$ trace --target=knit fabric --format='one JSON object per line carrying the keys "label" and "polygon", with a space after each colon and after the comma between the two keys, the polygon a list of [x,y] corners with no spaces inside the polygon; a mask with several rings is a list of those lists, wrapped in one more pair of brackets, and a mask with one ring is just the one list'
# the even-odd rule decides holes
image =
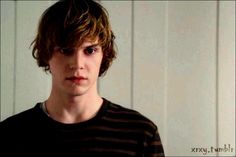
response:
{"label": "knit fabric", "polygon": [[153,122],[138,112],[113,103],[103,98],[103,104],[99,111],[95,117],[87,121],[74,124],[64,124],[56,121],[49,117],[42,109],[42,103],[38,103],[33,108],[15,115],[7,119],[0,123],[1,139],[1,152],[5,151],[17,153],[23,153],[21,154],[32,152],[40,154],[49,153],[59,154],[67,153],[67,155],[72,154],[83,157],[91,156],[112,157],[151,157],[164,156],[164,152],[157,127]]}

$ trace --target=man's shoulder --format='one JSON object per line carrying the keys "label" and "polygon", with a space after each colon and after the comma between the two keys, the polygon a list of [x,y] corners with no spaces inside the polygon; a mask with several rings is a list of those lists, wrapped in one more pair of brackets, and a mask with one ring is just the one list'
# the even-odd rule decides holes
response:
{"label": "man's shoulder", "polygon": [[39,103],[37,104],[33,107],[26,110],[22,111],[7,118],[0,122],[1,127],[6,126],[12,126],[10,125],[14,126],[18,124],[19,125],[23,123],[27,123],[31,121],[32,121],[37,114],[39,107]]}
{"label": "man's shoulder", "polygon": [[134,109],[122,106],[122,105],[111,102],[110,103],[108,111],[107,109],[108,115],[109,115],[114,118],[116,118],[121,121],[126,121],[131,123],[140,124],[138,125],[143,125],[143,127],[150,127],[155,130],[157,129],[157,127],[155,123],[149,118],[143,114],[139,111]]}
{"label": "man's shoulder", "polygon": [[128,108],[130,107],[125,107],[124,105],[111,102],[110,103],[109,112],[113,112],[117,114],[127,114],[140,117],[144,118],[144,117],[140,112],[136,110],[131,108],[132,107]]}

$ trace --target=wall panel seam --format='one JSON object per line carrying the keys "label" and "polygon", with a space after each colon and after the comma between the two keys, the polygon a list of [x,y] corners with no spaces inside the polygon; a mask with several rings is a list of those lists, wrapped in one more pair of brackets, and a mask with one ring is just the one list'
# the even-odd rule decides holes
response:
{"label": "wall panel seam", "polygon": [[15,6],[14,13],[14,37],[15,35],[14,40],[14,56],[13,63],[14,61],[13,74],[13,102],[12,106],[13,104],[13,109],[12,114],[14,115],[16,112],[16,76],[17,78],[16,74],[17,60],[17,1],[14,1],[14,8]]}
{"label": "wall panel seam", "polygon": [[[2,50],[1,52],[2,48],[2,36],[0,33],[0,44],[1,42],[0,47],[0,78],[1,76],[0,83],[0,88],[1,86],[0,90],[1,88],[0,99],[0,123],[2,120],[2,109],[1,111],[2,107],[2,102],[1,104],[2,100],[2,85],[1,87],[2,83],[1,85],[2,79],[2,69],[1,71],[2,67],[2,61],[1,63],[2,57]],[[2,27],[1,25],[0,32],[1,34],[2,28]],[[2,0],[0,3],[1,6],[0,7],[2,7]],[[1,23],[2,21],[2,15],[1,17]]]}
{"label": "wall panel seam", "polygon": [[[216,5],[216,65],[215,69],[216,75],[215,73],[216,77],[215,84],[216,88],[215,92],[216,98],[216,115],[215,113],[216,119],[216,148],[219,148],[219,24],[220,20],[219,22],[220,14],[220,4],[219,0],[217,0]],[[216,152],[216,156],[219,156],[219,154],[220,153]]]}
{"label": "wall panel seam", "polygon": [[134,32],[135,34],[134,29],[134,0],[132,0],[131,3],[131,66],[130,71],[131,69],[130,74],[131,74],[130,78],[131,76],[130,91],[130,95],[131,97],[130,102],[131,100],[130,104],[132,109],[134,108],[134,103],[133,105],[134,101]]}
{"label": "wall panel seam", "polygon": [[165,43],[164,44],[165,48],[164,46],[165,52],[165,57],[164,55],[165,59],[164,74],[164,105],[163,103],[164,107],[164,132],[163,130],[164,134],[164,141],[163,141],[167,149],[167,128],[168,130],[167,125],[167,112],[168,96],[168,50],[169,52],[168,47],[169,26],[168,19],[169,21],[169,4],[167,0],[165,3]]}

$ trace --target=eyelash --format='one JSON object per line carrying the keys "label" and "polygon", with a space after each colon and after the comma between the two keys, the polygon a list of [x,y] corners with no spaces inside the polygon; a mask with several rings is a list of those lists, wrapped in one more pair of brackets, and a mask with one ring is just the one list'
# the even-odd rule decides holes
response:
{"label": "eyelash", "polygon": [[[97,53],[97,48],[93,47],[88,47],[85,49],[85,53],[88,55],[91,55],[95,53],[96,51]],[[91,51],[92,49],[92,53]]]}
{"label": "eyelash", "polygon": [[60,53],[66,56],[71,56],[74,52],[74,48],[60,48],[59,51]]}
{"label": "eyelash", "polygon": [[[77,48],[59,48],[59,52],[64,55],[67,56],[71,56],[74,52],[76,49]],[[84,49],[84,53],[89,56],[90,55],[91,55],[97,52],[97,48],[95,47],[87,47]]]}

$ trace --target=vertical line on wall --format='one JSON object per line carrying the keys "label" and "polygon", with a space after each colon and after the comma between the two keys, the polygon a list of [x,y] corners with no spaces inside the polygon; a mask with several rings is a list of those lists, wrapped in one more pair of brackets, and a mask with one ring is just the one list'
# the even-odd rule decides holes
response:
{"label": "vertical line on wall", "polygon": [[[1,76],[0,83],[0,90],[1,90],[0,95],[0,123],[2,120],[2,111],[1,110],[2,106],[2,102],[1,104],[2,100],[2,88],[1,88],[2,86],[1,87],[2,77],[2,69],[1,71],[2,67],[1,65],[2,65],[1,59],[2,61],[2,56],[1,58],[2,54],[1,48],[2,50],[1,45],[2,47],[2,35],[0,38],[0,78]],[[2,2],[0,2],[1,6],[0,7],[2,6]],[[0,11],[1,13],[1,9]],[[2,17],[0,18],[2,19]],[[0,21],[2,22],[2,20]]]}
{"label": "vertical line on wall", "polygon": [[[1,71],[2,67],[2,61],[1,63],[2,57],[1,58],[2,54],[2,50],[1,52],[2,48],[2,37],[0,33],[0,78],[1,76],[0,83],[0,91],[1,89],[0,96],[0,123],[2,120],[2,113],[1,109],[2,107],[2,95],[1,97],[2,93],[2,88],[1,84],[2,80],[2,69]],[[0,8],[3,9],[1,8],[2,6],[2,2],[0,2],[0,6],[1,4]],[[2,16],[1,18],[1,23],[2,21]],[[1,13],[1,9],[0,11]]]}
{"label": "vertical line on wall", "polygon": [[[164,139],[163,143],[165,148],[167,148],[167,141],[168,143],[167,136],[168,138],[167,133],[167,111],[168,95],[168,47],[169,31],[169,21],[168,23],[169,17],[169,4],[167,0],[165,3],[165,46],[164,44],[165,48],[165,54],[164,59],[165,57],[164,75],[164,124],[163,122],[164,126]],[[166,151],[165,152],[166,154]]]}
{"label": "vertical line on wall", "polygon": [[[219,6],[220,8],[219,0],[217,0],[216,3],[216,65],[215,69],[216,75],[215,73],[216,80],[215,84],[216,88],[215,92],[216,98],[216,114],[215,112],[216,120],[216,148],[219,148],[219,116],[218,118],[219,110],[219,70],[218,72],[219,68],[219,22],[220,14],[220,10]],[[216,152],[216,156],[219,156],[219,152]]]}
{"label": "vertical line on wall", "polygon": [[15,3],[14,8],[15,6],[14,12],[15,10],[14,15],[14,44],[13,42],[14,48],[14,57],[13,62],[14,60],[13,75],[13,109],[12,114],[15,114],[16,112],[16,72],[17,62],[16,64],[17,60],[17,43],[16,45],[17,41],[17,1],[14,1],[14,5]]}
{"label": "vertical line on wall", "polygon": [[131,107],[133,110],[134,106],[134,103],[133,105],[134,101],[134,0],[132,0],[131,3],[131,69],[130,67],[131,73],[130,71],[131,77],[130,93],[131,99],[130,98],[131,103]]}

